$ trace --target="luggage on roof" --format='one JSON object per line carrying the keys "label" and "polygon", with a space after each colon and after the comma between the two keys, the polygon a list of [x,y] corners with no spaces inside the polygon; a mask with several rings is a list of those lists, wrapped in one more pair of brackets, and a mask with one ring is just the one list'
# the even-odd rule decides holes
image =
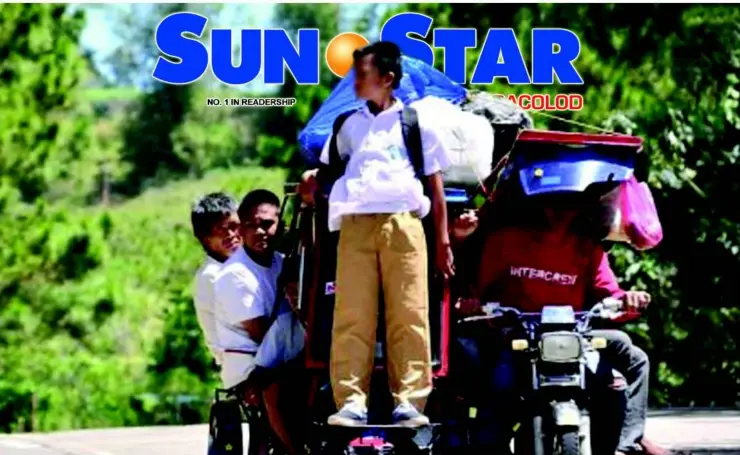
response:
{"label": "luggage on roof", "polygon": [[[422,61],[404,56],[402,62],[404,73],[400,86],[394,93],[401,101],[417,109],[421,123],[432,124],[450,151],[452,166],[445,175],[445,182],[456,185],[474,186],[490,175],[495,156],[508,152],[520,128],[533,128],[533,122],[526,112],[506,99],[496,97],[484,92],[470,92],[433,67]],[[354,92],[354,74],[352,70],[336,87],[300,133],[298,137],[301,152],[309,167],[318,166],[320,153],[331,134],[334,120],[342,113],[361,107],[363,102],[357,99]]]}

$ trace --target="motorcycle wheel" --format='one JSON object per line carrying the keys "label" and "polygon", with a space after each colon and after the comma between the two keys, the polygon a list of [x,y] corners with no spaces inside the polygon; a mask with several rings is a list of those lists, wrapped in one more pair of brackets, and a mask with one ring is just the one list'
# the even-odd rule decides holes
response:
{"label": "motorcycle wheel", "polygon": [[209,428],[208,455],[243,454],[243,445],[241,421],[241,416],[237,403],[220,402],[212,406],[209,418]]}
{"label": "motorcycle wheel", "polygon": [[269,430],[263,417],[256,413],[248,417],[247,425],[248,437],[247,447],[244,447],[241,416],[228,416],[225,422],[219,422],[219,413],[212,410],[209,420],[209,455],[275,455],[271,444]]}
{"label": "motorcycle wheel", "polygon": [[557,447],[556,453],[560,455],[580,455],[580,437],[579,432],[576,430],[559,434],[556,441]]}

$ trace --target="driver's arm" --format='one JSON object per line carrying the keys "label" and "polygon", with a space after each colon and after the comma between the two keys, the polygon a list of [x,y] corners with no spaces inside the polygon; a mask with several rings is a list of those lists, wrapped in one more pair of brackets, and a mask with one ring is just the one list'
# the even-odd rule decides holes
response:
{"label": "driver's arm", "polygon": [[[592,267],[591,286],[589,291],[593,300],[597,302],[610,297],[618,299],[624,298],[625,292],[620,286],[609,262],[608,256],[600,245],[594,250],[592,261]],[[615,322],[626,322],[637,318],[640,315],[632,312],[624,312],[622,316],[615,320]]]}
{"label": "driver's arm", "polygon": [[228,323],[241,325],[253,341],[260,343],[264,337],[269,327],[269,316],[257,282],[250,276],[237,270],[228,270],[216,280],[215,287],[216,298],[223,306]]}

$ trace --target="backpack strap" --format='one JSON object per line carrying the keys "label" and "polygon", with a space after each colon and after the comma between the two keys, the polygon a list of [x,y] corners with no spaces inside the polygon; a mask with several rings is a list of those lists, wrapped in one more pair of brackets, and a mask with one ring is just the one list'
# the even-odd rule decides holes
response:
{"label": "backpack strap", "polygon": [[421,133],[418,120],[418,112],[413,108],[405,105],[401,113],[401,121],[403,138],[405,146],[416,175],[423,183],[426,191],[425,177],[424,172],[424,161],[422,145]]}
{"label": "backpack strap", "polygon": [[329,165],[320,166],[319,179],[322,189],[328,192],[335,181],[341,177],[345,172],[347,160],[342,158],[339,152],[337,142],[337,137],[343,125],[350,116],[358,110],[357,109],[346,111],[338,115],[333,123],[332,134],[329,146]]}
{"label": "backpack strap", "polygon": [[[418,120],[418,112],[413,108],[405,105],[400,115],[401,119],[402,133],[405,146],[416,175],[424,184],[425,192],[427,191],[426,179],[424,173],[424,163],[421,133]],[[356,110],[351,110],[341,113],[335,120],[333,126],[333,131],[329,146],[329,164],[322,167],[320,174],[320,181],[322,186],[331,185],[345,173],[347,160],[342,158],[338,150],[337,141],[337,137],[341,128],[345,122]]]}

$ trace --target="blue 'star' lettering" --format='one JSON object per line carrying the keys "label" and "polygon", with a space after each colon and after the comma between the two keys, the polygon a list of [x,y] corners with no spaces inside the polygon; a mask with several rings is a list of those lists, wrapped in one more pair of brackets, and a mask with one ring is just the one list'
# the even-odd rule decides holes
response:
{"label": "blue 'star' lettering", "polygon": [[[517,39],[513,29],[489,29],[483,43],[478,61],[473,71],[471,84],[490,84],[497,78],[505,78],[509,84],[522,84],[551,85],[556,77],[560,84],[584,84],[573,63],[580,54],[580,41],[577,35],[570,30],[549,28],[534,28],[532,32],[532,78],[527,70]],[[431,65],[435,64],[433,48],[423,40],[428,34],[433,22],[433,18],[417,13],[401,13],[390,18],[384,25],[380,35],[382,40],[388,40],[397,43],[405,55],[422,60]],[[466,83],[466,49],[477,47],[477,30],[468,28],[455,29],[451,28],[435,29],[433,35],[433,47],[444,49],[444,73],[454,81],[461,84]],[[419,37],[409,36],[411,33]]]}

